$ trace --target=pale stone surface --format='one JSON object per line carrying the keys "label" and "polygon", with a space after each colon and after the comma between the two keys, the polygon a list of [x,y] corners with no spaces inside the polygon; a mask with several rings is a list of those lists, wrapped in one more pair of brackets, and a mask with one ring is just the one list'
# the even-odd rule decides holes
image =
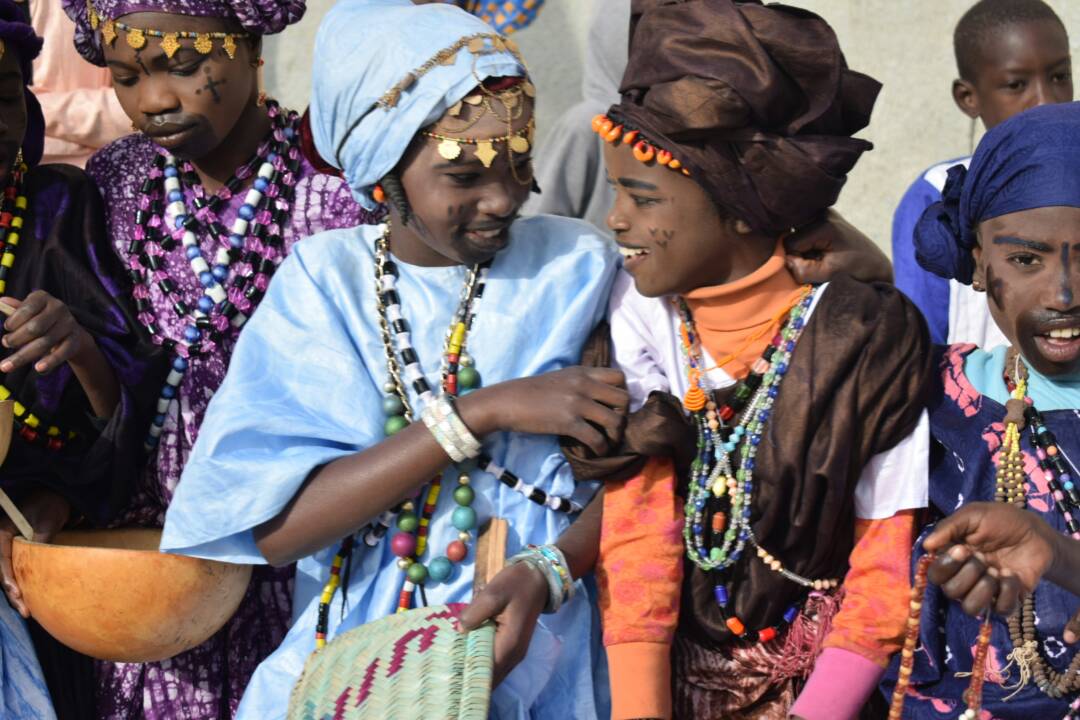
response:
{"label": "pale stone surface", "polygon": [[[851,67],[872,75],[885,85],[875,110],[871,126],[861,134],[876,144],[876,149],[862,158],[838,204],[841,212],[884,247],[889,248],[892,211],[909,184],[930,164],[970,153],[982,130],[955,109],[949,89],[956,73],[952,50],[952,28],[972,0],[788,0],[788,4],[804,7],[824,16],[835,27]],[[538,130],[541,142],[554,117],[579,99],[590,0],[549,0],[533,26],[516,35],[539,89]],[[310,84],[312,43],[319,20],[333,0],[309,0],[306,20],[280,36],[267,38],[266,86],[289,107],[305,107]],[[1063,0],[1049,0],[1071,32],[1075,54],[1080,46],[1080,3]]]}

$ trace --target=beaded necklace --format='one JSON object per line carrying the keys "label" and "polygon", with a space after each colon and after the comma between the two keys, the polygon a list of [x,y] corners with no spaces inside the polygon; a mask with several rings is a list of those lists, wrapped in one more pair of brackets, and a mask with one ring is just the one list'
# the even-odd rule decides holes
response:
{"label": "beaded necklace", "polygon": [[[283,228],[290,214],[300,163],[298,114],[283,112],[273,100],[266,103],[272,129],[251,160],[241,166],[215,195],[208,197],[191,162],[180,163],[168,153],[158,153],[147,179],[142,183],[133,236],[129,246],[129,271],[139,320],[157,343],[175,353],[144,445],[148,451],[157,447],[171,405],[192,357],[208,354],[222,344],[230,328],[240,329],[265,293],[274,270],[284,256]],[[164,269],[164,256],[180,245],[202,291],[194,300],[177,298],[177,284]],[[170,300],[176,316],[187,323],[179,342],[165,337],[160,329],[150,298],[153,287]],[[218,213],[254,174],[254,180],[229,231],[219,220]],[[205,231],[217,247],[211,265],[204,256],[196,232]],[[185,185],[191,191],[193,208],[189,209],[184,194]]]}
{"label": "beaded necklace", "polygon": [[[426,564],[418,560],[427,552],[429,528],[442,488],[442,475],[437,475],[416,498],[381,514],[378,519],[360,532],[367,546],[376,547],[392,526],[398,530],[391,540],[391,549],[405,575],[398,601],[397,613],[409,609],[416,589],[428,582],[444,582],[452,574],[453,566],[466,558],[477,520],[472,504],[475,497],[469,473],[472,463],[454,464],[459,473],[453,495],[456,506],[450,520],[459,536],[447,545],[444,555],[434,557]],[[412,344],[408,321],[404,318],[396,287],[397,267],[389,258],[390,224],[386,223],[376,244],[375,267],[378,318],[386,359],[388,378],[383,388],[387,394],[383,401],[384,431],[388,437],[400,432],[414,420],[414,412],[406,387],[411,388],[425,406],[436,401],[436,396],[426,378]],[[473,304],[483,296],[490,260],[472,268],[467,274],[457,309],[447,331],[440,375],[442,393],[451,398],[480,386],[481,377],[466,349],[468,332],[475,316]],[[477,469],[494,475],[501,483],[535,503],[558,512],[581,512],[582,506],[572,499],[553,495],[523,481],[509,470],[498,465],[482,452],[474,462]],[[340,582],[341,569],[356,543],[351,536],[343,541],[331,565],[331,574],[321,596],[316,631],[316,648],[326,645],[329,605]]]}
{"label": "beaded necklace", "polygon": [[[13,269],[24,223],[24,218],[29,206],[25,188],[25,174],[29,169],[20,156],[10,173],[0,206],[0,271],[0,294],[6,292],[7,280]],[[13,404],[14,424],[23,440],[41,445],[52,451],[60,451],[66,442],[75,438],[77,434],[71,431],[65,432],[32,412],[17,399]],[[0,401],[6,401],[14,395],[5,384],[0,384]]]}
{"label": "beaded necklace", "polygon": [[[683,534],[689,557],[701,570],[721,572],[721,580],[714,587],[714,597],[723,614],[730,600],[730,578],[724,577],[741,557],[747,543],[753,546],[759,559],[774,571],[791,581],[815,591],[829,590],[838,586],[840,580],[811,580],[792,572],[758,543],[750,523],[754,485],[753,481],[757,451],[795,347],[805,325],[805,317],[813,301],[813,290],[807,287],[794,305],[778,316],[779,329],[764,353],[722,406],[716,404],[712,390],[704,387],[706,369],[699,336],[690,309],[682,299],[675,301],[680,316],[683,357],[687,367],[689,386],[682,403],[693,419],[697,436],[697,452],[691,468]],[[786,610],[782,625],[749,633],[741,620],[734,616],[726,617],[726,626],[739,638],[764,642],[775,638],[779,630],[797,616],[798,606]]]}
{"label": "beaded necklace", "polygon": [[[1030,431],[1032,445],[1057,509],[1063,517],[1071,535],[1080,540],[1080,524],[1076,521],[1080,510],[1080,499],[1073,482],[1075,469],[1070,467],[1054,436],[1027,394],[1028,372],[1019,354],[1013,347],[1007,355],[1005,381],[1011,396],[1006,405],[1005,430],[995,478],[995,501],[1008,503],[1022,509],[1027,507],[1026,478],[1021,438],[1025,429]],[[1041,654],[1036,630],[1035,601],[1032,592],[1024,598],[1020,612],[1012,614],[1007,621],[1013,651],[1008,656],[1009,663],[1018,665],[1020,678],[1014,688],[1017,693],[1032,679],[1043,693],[1055,699],[1080,692],[1080,654],[1076,655],[1064,673],[1057,673]],[[921,621],[921,606],[927,583],[926,572],[933,558],[929,554],[921,558],[917,567],[898,679],[888,720],[900,720],[914,660],[914,651]],[[985,661],[992,632],[988,612],[981,628],[974,656],[972,680],[964,697],[967,707],[959,720],[976,720],[980,711]],[[1070,704],[1065,720],[1080,720],[1080,696]]]}

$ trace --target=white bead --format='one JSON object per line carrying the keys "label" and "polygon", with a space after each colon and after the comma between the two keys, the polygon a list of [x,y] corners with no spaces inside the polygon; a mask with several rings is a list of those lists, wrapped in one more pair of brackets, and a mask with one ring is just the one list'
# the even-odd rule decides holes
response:
{"label": "white bead", "polygon": [[241,328],[245,324],[249,317],[243,313],[238,312],[231,321],[231,325],[235,328]]}
{"label": "white bead", "polygon": [[268,162],[264,162],[260,167],[258,172],[258,176],[264,179],[268,179],[273,175],[274,169],[272,163]]}
{"label": "white bead", "polygon": [[160,426],[152,424],[149,430],[149,435],[152,437],[158,437],[162,434],[163,428]]}
{"label": "white bead", "polygon": [[228,265],[231,260],[228,249],[223,248],[219,248],[216,253],[215,258],[215,264],[220,265]]}
{"label": "white bead", "polygon": [[232,228],[232,234],[245,235],[248,228],[248,221],[238,216],[234,221]]}
{"label": "white bead", "polygon": [[183,235],[182,239],[182,243],[184,247],[188,247],[193,246],[197,244],[197,239],[194,233],[190,230],[186,230]]}
{"label": "white bead", "polygon": [[181,190],[180,182],[178,177],[166,177],[164,180],[164,186],[166,193],[173,191]]}
{"label": "white bead", "polygon": [[501,476],[505,470],[504,468],[498,465],[494,462],[490,462],[487,467],[485,471],[491,474],[497,478]]}
{"label": "white bead", "polygon": [[416,363],[409,365],[405,368],[405,375],[407,380],[412,383],[424,378],[423,374]]}
{"label": "white bead", "polygon": [[392,323],[397,321],[403,319],[401,310],[400,305],[395,304],[387,307],[387,316],[388,320]]}
{"label": "white bead", "polygon": [[159,398],[156,408],[157,410],[157,414],[165,414],[169,409],[171,403],[170,399],[163,398]]}
{"label": "white bead", "polygon": [[253,188],[248,190],[244,200],[244,203],[256,208],[263,198],[263,193]]}
{"label": "white bead", "polygon": [[183,373],[174,369],[169,372],[169,373],[166,379],[166,384],[175,387],[179,385],[183,377]]}
{"label": "white bead", "polygon": [[189,261],[191,268],[197,275],[201,273],[210,271],[210,268],[204,257],[198,256]]}
{"label": "white bead", "polygon": [[186,207],[182,201],[170,203],[167,207],[167,213],[173,217],[186,214]]}
{"label": "white bead", "polygon": [[383,391],[388,394],[396,392],[396,386],[394,382],[388,380],[388,381],[384,383],[383,387]]}
{"label": "white bead", "polygon": [[227,299],[227,294],[223,287],[220,284],[216,283],[207,289],[206,293],[214,302],[216,304],[223,302]]}
{"label": "white bead", "polygon": [[394,289],[395,287],[394,278],[392,274],[387,274],[380,278],[380,289],[383,293]]}

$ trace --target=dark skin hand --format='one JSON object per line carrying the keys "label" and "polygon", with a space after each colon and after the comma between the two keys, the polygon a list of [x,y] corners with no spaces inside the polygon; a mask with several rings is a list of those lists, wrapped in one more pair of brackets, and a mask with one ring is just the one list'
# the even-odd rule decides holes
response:
{"label": "dark skin hand", "polygon": [[[111,72],[115,91],[122,107],[137,129],[179,158],[192,161],[208,192],[216,192],[240,165],[250,159],[271,127],[265,108],[258,107],[258,64],[262,41],[252,38],[238,39],[235,59],[230,59],[217,38],[211,53],[204,55],[194,49],[192,39],[181,39],[180,47],[170,60],[154,38],[138,50],[131,48],[122,33],[114,43],[103,46],[106,63]],[[163,31],[224,32],[242,32],[241,28],[221,19],[155,12],[137,12],[122,17],[124,24],[145,29],[150,28]]]}
{"label": "dark skin hand", "polygon": [[[437,153],[438,141],[420,136],[397,170],[413,211],[407,225],[396,208],[392,209],[391,251],[397,261],[422,266],[443,266],[485,260],[507,244],[509,226],[528,195],[531,172],[527,156],[508,157],[504,146],[490,168],[484,168],[467,149],[457,161],[447,161]],[[401,432],[361,452],[340,459],[316,470],[283,513],[255,529],[255,539],[267,560],[276,565],[288,564],[334,543],[413,494],[449,464],[449,458],[422,422],[415,422]],[[568,368],[533,377],[518,379],[481,388],[461,398],[456,405],[463,421],[479,439],[496,432],[519,432],[573,437],[600,453],[621,437],[629,401],[621,372],[599,368]],[[506,136],[506,121],[488,115],[467,129],[469,138]],[[443,117],[433,130],[443,135],[471,120],[469,105],[459,117]],[[514,127],[523,127],[530,115],[531,103]]]}
{"label": "dark skin hand", "polygon": [[[503,568],[483,589],[461,615],[462,630],[472,630],[493,619],[497,626],[494,651],[494,672],[493,687],[497,687],[526,655],[537,621],[545,606],[549,592],[547,581],[540,571],[524,562]],[[556,544],[564,554],[572,577],[576,579],[592,570],[599,548],[602,513],[602,489],[579,517],[563,534]]]}
{"label": "dark skin hand", "polygon": [[987,38],[978,57],[972,58],[971,78],[954,80],[953,97],[960,110],[973,119],[979,117],[988,130],[1014,115],[1039,105],[1073,101],[1073,84],[1069,41],[1062,23],[1049,20],[1005,24]]}
{"label": "dark skin hand", "polygon": [[[44,543],[49,542],[55,534],[63,528],[70,518],[71,506],[63,497],[47,489],[37,489],[17,504],[34,530],[34,541]],[[11,519],[5,514],[0,514],[0,582],[7,597],[13,608],[24,618],[29,618],[29,612],[16,582],[12,566],[12,546],[14,538],[20,535]]]}
{"label": "dark skin hand", "polygon": [[0,372],[7,373],[31,363],[37,373],[46,374],[67,362],[86,393],[93,411],[100,418],[111,417],[119,402],[120,392],[117,379],[94,339],[75,319],[66,304],[39,289],[33,292],[22,301],[11,298],[0,298],[0,302],[4,302],[17,309],[4,323],[4,334],[0,341],[3,346],[17,351],[0,362]]}
{"label": "dark skin hand", "polygon": [[[755,232],[746,222],[723,215],[704,190],[693,180],[659,165],[646,165],[634,158],[630,145],[605,144],[604,153],[609,181],[616,190],[616,198],[607,220],[618,244],[627,251],[640,253],[635,257],[624,257],[624,268],[633,276],[638,292],[649,297],[684,294],[698,288],[726,284],[749,275],[766,262],[775,250],[777,239]],[[787,268],[799,283],[825,282],[838,273],[847,273],[861,280],[892,280],[891,265],[876,245],[831,210],[822,221],[801,230],[785,240],[785,247],[794,254],[787,258]]]}
{"label": "dark skin hand", "polygon": [[[948,597],[959,602],[967,614],[976,615],[991,607],[1001,615],[1014,612],[1025,595],[1033,592],[1039,581],[1044,578],[1075,594],[1080,594],[1080,543],[1056,531],[1034,513],[1001,503],[971,503],[941,521],[923,543],[925,550],[940,554],[929,570],[929,581],[939,585]],[[1080,635],[1080,612],[1067,624],[1064,636],[1066,642],[1075,643]]]}

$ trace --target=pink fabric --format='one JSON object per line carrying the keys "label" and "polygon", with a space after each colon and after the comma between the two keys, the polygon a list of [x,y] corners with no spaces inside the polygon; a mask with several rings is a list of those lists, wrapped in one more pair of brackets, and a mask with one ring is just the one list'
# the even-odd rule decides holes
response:
{"label": "pink fabric", "polygon": [[34,81],[32,88],[42,107],[46,122],[45,154],[41,163],[66,163],[83,167],[93,152],[130,131],[130,121],[122,109],[113,90],[109,70],[91,65],[80,57],[73,46],[74,26],[56,0],[31,2],[30,8],[32,24],[38,35],[46,39],[42,51],[34,63]]}
{"label": "pink fabric", "polygon": [[808,720],[847,720],[856,718],[866,701],[875,690],[884,672],[883,668],[859,654],[839,648],[826,648],[817,659],[813,672],[791,710],[791,715]]}

